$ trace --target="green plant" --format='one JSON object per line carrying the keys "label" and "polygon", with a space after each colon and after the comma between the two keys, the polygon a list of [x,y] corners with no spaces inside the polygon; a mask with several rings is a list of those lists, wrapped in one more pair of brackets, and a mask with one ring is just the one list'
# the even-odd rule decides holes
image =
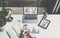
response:
{"label": "green plant", "polygon": [[3,6],[2,5],[2,10],[0,12],[0,27],[4,26],[6,23],[6,17],[8,14],[8,10],[7,12],[5,7],[8,5],[8,0],[2,0]]}

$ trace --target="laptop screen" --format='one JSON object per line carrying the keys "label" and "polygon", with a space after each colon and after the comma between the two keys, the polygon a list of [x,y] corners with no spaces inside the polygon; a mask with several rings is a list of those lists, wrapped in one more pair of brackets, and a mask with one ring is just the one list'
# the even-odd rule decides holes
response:
{"label": "laptop screen", "polygon": [[24,14],[37,14],[37,7],[24,7]]}

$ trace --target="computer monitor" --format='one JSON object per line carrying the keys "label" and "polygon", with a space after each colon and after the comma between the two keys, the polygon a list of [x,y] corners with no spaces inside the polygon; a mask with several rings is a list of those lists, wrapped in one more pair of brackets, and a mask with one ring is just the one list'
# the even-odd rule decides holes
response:
{"label": "computer monitor", "polygon": [[38,12],[37,7],[24,7],[23,11],[25,11],[22,13],[26,15],[27,14],[37,14],[37,10]]}

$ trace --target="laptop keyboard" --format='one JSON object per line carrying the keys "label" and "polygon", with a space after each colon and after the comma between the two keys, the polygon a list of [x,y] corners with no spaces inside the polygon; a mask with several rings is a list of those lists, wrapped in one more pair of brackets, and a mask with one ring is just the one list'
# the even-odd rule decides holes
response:
{"label": "laptop keyboard", "polygon": [[30,16],[25,16],[25,19],[28,20],[33,20],[37,19],[37,16],[35,15],[28,15]]}

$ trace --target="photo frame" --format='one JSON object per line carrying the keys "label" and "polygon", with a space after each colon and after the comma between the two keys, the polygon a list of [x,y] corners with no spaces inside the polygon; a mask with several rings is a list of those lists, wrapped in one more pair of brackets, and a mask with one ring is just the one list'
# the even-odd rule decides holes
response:
{"label": "photo frame", "polygon": [[51,21],[43,18],[39,23],[38,26],[40,26],[42,28],[47,29],[47,28],[49,25]]}

